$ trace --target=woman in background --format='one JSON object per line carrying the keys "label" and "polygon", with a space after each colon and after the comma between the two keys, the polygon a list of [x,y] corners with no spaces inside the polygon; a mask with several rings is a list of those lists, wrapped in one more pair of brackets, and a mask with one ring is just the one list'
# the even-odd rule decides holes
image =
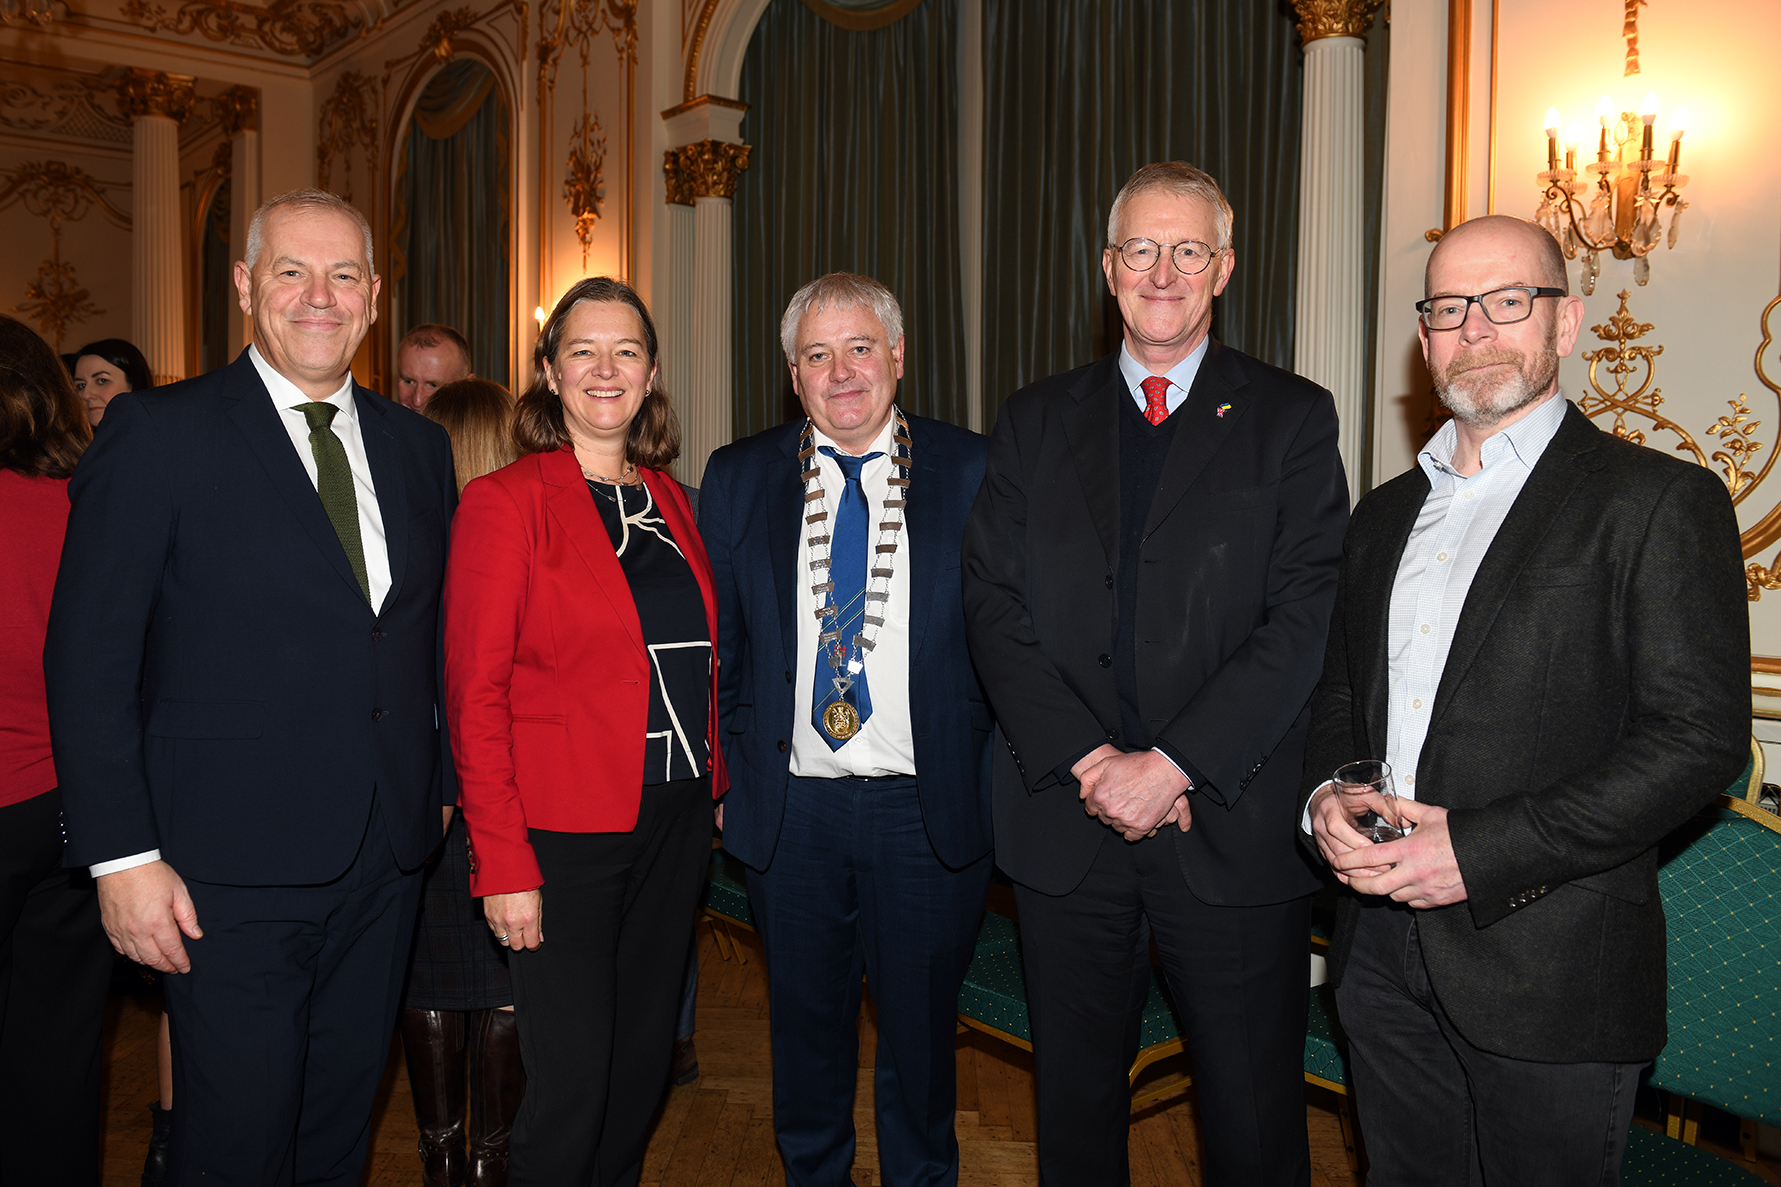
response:
{"label": "woman in background", "polygon": [[99,424],[110,401],[118,395],[155,386],[152,373],[142,353],[128,341],[114,338],[91,342],[77,352],[74,368],[74,387],[84,405],[89,424],[95,426]]}
{"label": "woman in background", "polygon": [[515,436],[522,459],[467,486],[455,520],[445,588],[446,696],[452,746],[471,847],[471,884],[496,939],[508,944],[527,1086],[512,1138],[512,1181],[518,1187],[637,1183],[649,1121],[668,1078],[682,981],[710,850],[713,797],[727,788],[717,736],[713,655],[717,611],[711,570],[685,494],[665,469],[678,455],[680,431],[672,406],[656,387],[658,339],[646,306],[629,285],[595,277],[572,286],[543,325],[535,351],[536,378],[518,405]]}
{"label": "woman in background", "polygon": [[90,1187],[98,1182],[100,1122],[100,1041],[112,955],[103,931],[94,883],[84,870],[62,869],[61,802],[49,731],[42,656],[51,601],[69,512],[68,480],[91,437],[91,428],[61,361],[39,335],[13,317],[0,316],[0,546],[0,763],[0,1109],[9,1137],[0,1147],[0,1182],[62,1187]]}
{"label": "woman in background", "polygon": [[[422,1187],[505,1187],[510,1135],[524,1087],[505,946],[494,941],[470,892],[470,866],[463,815],[446,807],[447,828],[442,852],[424,872],[422,905],[399,1026],[412,1090],[423,1170]],[[440,386],[421,411],[446,429],[451,439],[458,488],[516,460],[512,434],[513,399],[504,387],[490,381],[472,378]],[[468,1165],[465,1154],[466,1070],[469,1078]]]}

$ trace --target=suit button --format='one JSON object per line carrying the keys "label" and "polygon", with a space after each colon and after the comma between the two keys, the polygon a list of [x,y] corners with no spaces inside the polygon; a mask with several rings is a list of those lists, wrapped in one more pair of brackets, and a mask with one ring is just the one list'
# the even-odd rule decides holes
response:
{"label": "suit button", "polygon": [[371,637],[374,642],[381,641],[384,636],[384,632],[379,628],[374,628]]}
{"label": "suit button", "polygon": [[380,708],[373,708],[371,715],[371,719],[375,722],[381,721],[384,715],[384,711]]}
{"label": "suit button", "polygon": [[785,681],[788,683],[793,683],[794,679],[793,672],[787,671],[784,674]]}
{"label": "suit button", "polygon": [[788,751],[789,747],[787,742],[783,740],[777,741],[777,748],[780,753],[784,753]]}
{"label": "suit button", "polygon": [[1107,736],[1110,741],[1116,741],[1119,737],[1119,731],[1116,729],[1109,729],[1107,732]]}
{"label": "suit button", "polygon": [[1107,574],[1105,577],[1105,587],[1108,589],[1113,589],[1115,585],[1115,581],[1112,574]]}
{"label": "suit button", "polygon": [[1112,666],[1112,659],[1110,655],[1106,654],[1102,654],[1098,658],[1099,665],[1104,668],[1108,668]]}

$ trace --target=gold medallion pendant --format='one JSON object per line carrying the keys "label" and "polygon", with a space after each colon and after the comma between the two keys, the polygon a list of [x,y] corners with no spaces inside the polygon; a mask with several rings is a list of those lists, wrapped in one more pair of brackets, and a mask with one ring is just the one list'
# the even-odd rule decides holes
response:
{"label": "gold medallion pendant", "polygon": [[838,740],[845,741],[854,736],[860,728],[859,716],[854,706],[844,701],[838,701],[827,706],[824,711],[822,720],[824,729],[830,736]]}

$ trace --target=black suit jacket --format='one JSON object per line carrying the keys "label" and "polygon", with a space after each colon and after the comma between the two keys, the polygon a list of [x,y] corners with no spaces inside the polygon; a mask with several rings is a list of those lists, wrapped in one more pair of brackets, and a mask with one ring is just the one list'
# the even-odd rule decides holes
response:
{"label": "black suit jacket", "polygon": [[[1712,472],[1602,432],[1572,406],[1496,535],[1470,588],[1441,678],[1416,772],[1416,799],[1445,807],[1468,902],[1418,913],[1420,941],[1432,986],[1457,1027],[1471,1044],[1509,1057],[1552,1062],[1636,1062],[1653,1058],[1665,1043],[1665,925],[1657,888],[1655,844],[1731,783],[1748,754],[1748,614],[1736,517],[1724,486]],[[1304,781],[1306,798],[1342,762],[1385,754],[1388,694],[1387,623],[1396,570],[1430,484],[1417,466],[1361,500],[1346,543],[1342,585],[1314,710]],[[1361,908],[1359,895],[1343,893],[1332,949],[1332,972],[1339,979]]]}
{"label": "black suit jacket", "polygon": [[401,866],[417,867],[439,841],[438,805],[456,798],[439,710],[440,594],[455,488],[449,440],[439,425],[359,387],[354,395],[387,540],[392,586],[381,613],[374,614],[260,377],[245,352],[232,365],[199,378],[115,400],[70,485],[72,510],[52,608],[45,658],[52,733],[67,820],[67,862],[86,865],[157,848],[178,873],[204,881],[249,885],[312,884],[332,880],[352,864],[375,798]]}
{"label": "black suit jacket", "polygon": [[[724,847],[755,869],[767,870],[777,847],[789,775],[791,726],[811,708],[793,703],[797,673],[816,659],[797,650],[797,613],[808,576],[797,569],[805,506],[797,454],[802,419],[764,431],[712,453],[701,486],[700,532],[713,568],[720,607],[718,711],[731,785],[725,799]],[[959,577],[960,539],[984,470],[985,441],[980,435],[928,418],[908,416],[913,466],[905,517],[907,531],[897,563],[910,565],[909,693],[919,799],[929,840],[940,861],[956,870],[990,851],[989,787],[991,719],[966,647]]]}
{"label": "black suit jacket", "polygon": [[[1297,848],[1293,818],[1308,711],[1334,591],[1347,503],[1333,401],[1327,390],[1212,341],[1185,403],[1145,525],[1135,623],[1140,710],[1156,738],[1178,751],[1205,779],[1192,798],[1193,825],[1177,845],[1183,877],[1198,899],[1223,906],[1285,902],[1314,890],[1319,879]],[[1014,879],[1044,893],[1064,894],[1081,882],[1109,829],[1083,812],[1074,780],[1058,780],[1056,769],[1104,740],[1118,741],[1120,709],[1112,664],[1120,509],[1118,450],[1120,402],[1131,400],[1114,353],[1085,368],[1041,380],[1006,400],[992,435],[987,475],[965,537],[964,580],[971,649],[1007,745],[998,748],[994,799],[997,862]]]}

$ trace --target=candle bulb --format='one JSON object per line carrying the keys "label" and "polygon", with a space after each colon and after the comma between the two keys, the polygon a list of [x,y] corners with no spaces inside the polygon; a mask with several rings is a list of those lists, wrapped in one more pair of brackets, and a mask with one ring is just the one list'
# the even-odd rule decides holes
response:
{"label": "candle bulb", "polygon": [[1687,114],[1685,109],[1678,108],[1670,118],[1669,126],[1670,146],[1668,169],[1672,175],[1677,172],[1679,164],[1679,149],[1680,141],[1686,131]]}
{"label": "candle bulb", "polygon": [[1558,168],[1558,135],[1563,124],[1556,108],[1549,107],[1545,119],[1545,129],[1548,139],[1549,171],[1556,172]]}
{"label": "candle bulb", "polygon": [[1564,137],[1565,159],[1565,166],[1567,170],[1575,171],[1576,165],[1576,154],[1580,146],[1583,136],[1582,126],[1574,122],[1567,126]]}
{"label": "candle bulb", "polygon": [[1613,104],[1611,97],[1605,94],[1599,102],[1596,113],[1600,128],[1600,136],[1598,150],[1598,162],[1605,163],[1608,158],[1608,141],[1609,129],[1614,121]]}
{"label": "candle bulb", "polygon": [[1640,108],[1640,116],[1643,127],[1641,153],[1641,160],[1650,160],[1653,156],[1653,128],[1659,108],[1658,99],[1654,92],[1648,92]]}

